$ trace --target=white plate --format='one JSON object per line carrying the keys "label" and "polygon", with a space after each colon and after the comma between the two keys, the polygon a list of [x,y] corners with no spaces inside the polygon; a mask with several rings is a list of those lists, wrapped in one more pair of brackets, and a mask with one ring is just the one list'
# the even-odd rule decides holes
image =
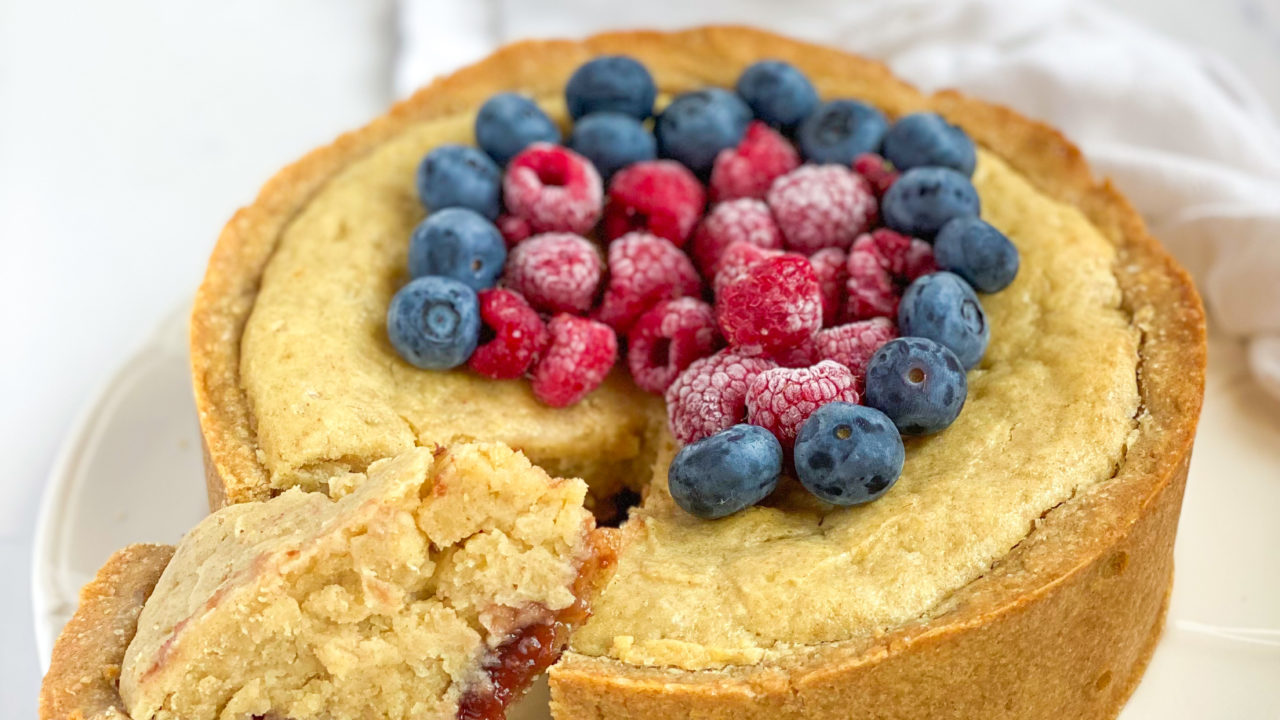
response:
{"label": "white plate", "polygon": [[[1280,483],[1280,408],[1260,394],[1244,370],[1239,347],[1232,342],[1215,338],[1205,404],[1181,521],[1176,555],[1177,575],[1167,629],[1144,679],[1123,714],[1122,719],[1280,718]],[[48,484],[35,537],[33,587],[37,643],[46,668],[53,638],[75,608],[78,590],[114,550],[131,542],[174,542],[206,513],[199,436],[188,378],[185,309],[175,314],[95,398],[66,440]],[[547,717],[545,684],[528,697],[514,717]]]}

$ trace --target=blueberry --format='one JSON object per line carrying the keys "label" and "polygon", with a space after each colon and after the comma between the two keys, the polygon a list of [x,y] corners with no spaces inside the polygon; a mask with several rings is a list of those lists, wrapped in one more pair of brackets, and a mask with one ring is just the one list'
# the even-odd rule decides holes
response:
{"label": "blueberry", "polygon": [[863,102],[845,99],[837,99],[822,104],[800,125],[797,134],[798,145],[805,159],[811,162],[837,164],[850,166],[859,154],[877,151],[888,126],[888,121],[881,111]]}
{"label": "blueberry", "polygon": [[527,97],[514,93],[500,93],[492,96],[481,106],[475,121],[475,135],[477,143],[498,165],[505,166],[513,157],[530,144],[538,142],[560,143],[561,131],[539,106]]}
{"label": "blueberry", "polygon": [[922,112],[907,115],[897,120],[887,132],[882,142],[882,155],[901,171],[924,166],[938,166],[951,168],[967,176],[972,176],[976,163],[976,150],[973,142],[962,129],[949,123],[936,113]]}
{"label": "blueberry", "polygon": [[606,182],[616,171],[629,164],[656,158],[656,140],[637,119],[613,111],[589,114],[575,124],[569,140],[569,147],[590,160]]}
{"label": "blueberry", "polygon": [[989,293],[997,292],[1008,286],[1016,276],[1019,268],[1019,251],[1004,234],[980,218],[970,216],[951,220],[941,228],[935,239],[934,250],[936,259],[940,267],[955,273],[968,282],[978,291]]}
{"label": "blueberry", "polygon": [[716,156],[723,149],[735,147],[742,138],[752,117],[751,110],[738,95],[720,88],[707,88],[678,95],[658,118],[655,129],[660,157],[677,160],[704,179],[709,175]]}
{"label": "blueberry", "polygon": [[805,488],[825,502],[843,506],[862,504],[878,499],[897,481],[904,463],[905,451],[899,431],[888,417],[879,410],[846,402],[837,401],[821,406],[801,426],[795,443],[794,458],[798,479]]}
{"label": "blueberry", "polygon": [[736,88],[758,119],[787,133],[793,133],[800,123],[814,111],[819,101],[816,90],[806,76],[790,64],[775,60],[762,60],[748,67],[738,78]]}
{"label": "blueberry", "polygon": [[501,170],[488,156],[474,147],[459,145],[443,145],[434,149],[425,156],[418,168],[416,178],[418,194],[423,205],[430,211],[453,207],[469,208],[492,220],[499,215],[501,208]]}
{"label": "blueberry", "polygon": [[967,394],[967,380],[965,372],[955,354],[944,346],[926,338],[902,337],[893,340],[880,347],[868,362],[864,403],[886,414],[904,435],[919,435],[939,432],[953,423],[964,405]]}
{"label": "blueberry", "polygon": [[651,115],[657,91],[652,77],[644,65],[631,57],[618,55],[597,57],[580,66],[568,80],[565,90],[566,103],[570,116],[576,120],[591,113],[602,112],[618,112],[642,121]]}
{"label": "blueberry", "polygon": [[965,369],[973,368],[981,358],[989,341],[990,331],[985,312],[973,289],[958,275],[944,271],[922,276],[910,284],[903,294],[898,311],[899,327],[902,335],[930,339],[946,347],[954,353]]}
{"label": "blueberry", "polygon": [[886,225],[899,232],[931,241],[941,227],[953,218],[979,215],[980,205],[978,194],[967,176],[949,168],[937,167],[918,167],[904,172],[885,194],[880,208]]}
{"label": "blueberry", "polygon": [[456,367],[466,362],[476,347],[480,329],[477,295],[470,287],[456,280],[437,276],[427,276],[412,280],[393,296],[387,314],[387,330],[390,341],[402,358],[414,366],[425,369],[442,370]]}
{"label": "blueberry", "polygon": [[781,445],[773,434],[761,427],[747,424],[739,424],[683,447],[671,462],[668,473],[668,488],[675,502],[687,512],[703,519],[722,518],[761,501],[776,488],[781,471],[783,455]]}
{"label": "blueberry", "polygon": [[448,208],[431,214],[414,229],[409,248],[409,271],[413,278],[431,275],[448,277],[460,281],[476,290],[492,287],[501,273],[506,256],[505,243],[499,231],[493,224],[474,211],[463,208]]}

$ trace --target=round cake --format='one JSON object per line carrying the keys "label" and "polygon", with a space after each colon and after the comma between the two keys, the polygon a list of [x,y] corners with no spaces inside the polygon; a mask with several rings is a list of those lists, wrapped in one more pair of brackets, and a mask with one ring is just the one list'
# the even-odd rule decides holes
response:
{"label": "round cake", "polygon": [[[287,167],[223,231],[196,299],[191,332],[193,379],[205,444],[209,498],[213,507],[271,497],[290,488],[325,489],[329,479],[412,449],[478,441],[506,443],[555,475],[585,478],[598,516],[607,517],[615,499],[637,492],[645,496],[621,524],[617,571],[551,676],[553,714],[563,718],[683,717],[764,718],[878,717],[1111,718],[1134,689],[1159,636],[1171,581],[1173,539],[1202,393],[1205,356],[1203,310],[1188,277],[1149,235],[1132,207],[1108,184],[1095,182],[1079,151],[1048,126],[956,93],[921,94],[873,61],[746,28],[706,28],[677,33],[625,32],[583,40],[518,43],[421,90],[376,121]],[[985,355],[967,374],[968,396],[960,415],[945,432],[906,440],[901,478],[879,501],[849,508],[823,503],[787,479],[766,502],[711,522],[686,514],[668,491],[668,468],[677,450],[661,397],[642,391],[619,369],[578,403],[556,408],[539,401],[526,379],[492,380],[466,370],[424,371],[402,360],[387,335],[387,306],[405,281],[409,238],[425,212],[415,193],[414,173],[426,153],[444,144],[472,144],[477,109],[495,92],[519,91],[566,128],[565,82],[585,60],[614,53],[634,57],[652,72],[662,105],[680,93],[710,87],[731,88],[745,67],[763,59],[785,60],[808,76],[822,98],[857,98],[893,117],[932,110],[963,129],[978,144],[973,180],[985,220],[1013,240],[1022,262],[1012,286],[983,300],[991,336]]]}

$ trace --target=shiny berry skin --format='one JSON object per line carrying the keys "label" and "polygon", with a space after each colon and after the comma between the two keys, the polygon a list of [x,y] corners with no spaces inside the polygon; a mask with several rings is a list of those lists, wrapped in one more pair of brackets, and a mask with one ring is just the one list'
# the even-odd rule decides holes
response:
{"label": "shiny berry skin", "polygon": [[468,208],[491,220],[497,217],[501,208],[501,170],[488,156],[474,147],[459,145],[441,145],[432,150],[424,157],[417,170],[416,184],[420,202],[431,212],[453,207]]}
{"label": "shiny berry skin", "polygon": [[814,343],[816,355],[819,359],[835,361],[849,368],[854,375],[857,386],[861,392],[864,387],[867,364],[874,353],[884,344],[898,336],[897,329],[893,321],[885,317],[879,317],[871,319],[853,322],[821,330],[815,337]]}
{"label": "shiny berry skin", "polygon": [[724,149],[716,156],[709,182],[712,202],[721,202],[739,198],[750,198],[763,199],[776,179],[799,167],[800,159],[798,152],[783,136],[762,122],[752,120],[737,147]]}
{"label": "shiny berry skin", "polygon": [[991,293],[1001,291],[1012,282],[1017,274],[1020,262],[1018,250],[1002,232],[977,217],[965,217],[951,220],[938,232],[933,248],[939,267],[957,274],[980,292]]}
{"label": "shiny berry skin", "polygon": [[945,346],[953,352],[966,370],[979,363],[989,341],[990,331],[985,312],[973,289],[961,277],[949,272],[938,272],[923,276],[912,283],[904,293],[898,311],[898,324],[902,335],[927,338]]}
{"label": "shiny berry skin", "polygon": [[905,172],[884,195],[880,208],[885,225],[904,234],[931,241],[944,224],[957,217],[980,215],[980,202],[977,192],[967,176],[949,168],[937,167],[918,167]]}
{"label": "shiny berry skin", "polygon": [[794,66],[778,60],[761,60],[746,68],[737,80],[735,89],[760,120],[789,134],[816,109],[819,99],[816,90],[806,76]]}
{"label": "shiny berry skin", "polygon": [[835,402],[826,405],[814,412],[800,429],[795,445],[794,461],[798,478],[803,486],[822,501],[842,506],[858,505],[873,501],[884,495],[900,476],[905,459],[905,449],[897,428],[885,414],[875,409],[844,402]]}
{"label": "shiny berry skin", "polygon": [[801,152],[807,161],[814,163],[828,163],[851,167],[855,158],[862,153],[873,152],[877,150],[888,127],[888,121],[880,110],[861,101],[846,99],[838,99],[822,103],[799,127],[795,136]]}
{"label": "shiny berry skin", "polygon": [[474,289],[456,280],[435,275],[413,279],[393,296],[387,312],[387,333],[392,345],[404,360],[418,368],[434,370],[450,369],[465,363],[476,347],[480,328],[477,297]]}
{"label": "shiny berry skin", "polygon": [[650,117],[657,92],[653,78],[643,64],[628,56],[622,55],[599,56],[583,64],[572,74],[565,86],[566,105],[571,117],[576,120],[593,113],[604,112],[618,113],[641,121]]}
{"label": "shiny berry skin", "polygon": [[716,157],[722,150],[735,147],[742,138],[752,117],[751,110],[738,95],[720,88],[712,87],[680,94],[666,107],[658,118],[655,126],[659,155],[680,162],[701,178],[708,178]]}
{"label": "shiny berry skin", "polygon": [[714,279],[720,268],[720,260],[729,246],[737,242],[742,242],[766,249],[782,249],[783,237],[767,205],[763,201],[747,198],[741,198],[714,205],[699,225],[694,235],[692,246],[692,254],[704,276],[709,279]]}
{"label": "shiny berry skin", "polygon": [[607,182],[618,170],[632,164],[656,158],[656,141],[652,134],[635,118],[615,112],[596,112],[579,119],[573,128],[568,143],[569,147],[589,160]]}
{"label": "shiny berry skin", "polygon": [[603,198],[602,181],[594,166],[584,157],[562,146],[538,142],[530,145],[513,157],[507,167],[503,183],[505,204],[509,213],[527,220],[532,233],[560,232],[587,233],[595,226],[601,214]]}
{"label": "shiny berry skin", "polygon": [[974,143],[962,129],[948,122],[936,113],[928,112],[918,112],[901,117],[890,127],[882,142],[882,153],[898,170],[905,171],[916,167],[931,166],[948,167],[967,176],[972,176],[976,163],[976,151]]}
{"label": "shiny berry skin", "polygon": [[618,349],[616,335],[609,327],[599,322],[565,313],[553,316],[547,326],[550,342],[535,366],[532,378],[532,391],[537,399],[550,407],[566,407],[577,403],[604,381],[617,358]]}
{"label": "shiny berry skin", "polygon": [[848,168],[835,165],[805,165],[776,180],[767,194],[767,202],[786,240],[788,248],[807,255],[827,247],[847,249],[858,235],[869,227],[877,212],[877,202],[868,184]]}
{"label": "shiny berry skin", "polygon": [[675,503],[691,515],[708,520],[723,518],[762,501],[776,488],[781,472],[783,457],[782,449],[775,438],[766,430],[752,425],[738,424],[705,438],[684,446],[673,459],[668,469],[668,489]]}
{"label": "shiny berry skin", "polygon": [[609,325],[622,334],[626,334],[639,316],[660,301],[685,296],[698,296],[701,292],[701,280],[688,256],[668,240],[647,233],[633,232],[613,241],[608,248],[608,275],[607,286],[596,315],[597,319]]}
{"label": "shiny berry skin", "polygon": [[633,379],[638,387],[652,393],[662,394],[688,365],[696,360],[711,355],[718,345],[719,335],[713,308],[701,300],[689,297],[659,302],[647,311],[633,324],[628,337],[628,365]]}
{"label": "shiny berry skin", "polygon": [[493,379],[509,379],[522,377],[550,342],[550,336],[540,316],[518,293],[501,287],[478,292],[479,309],[482,325],[481,335],[492,337],[474,350],[467,365],[479,375]]}
{"label": "shiny berry skin", "polygon": [[776,366],[773,361],[762,357],[741,355],[729,349],[724,349],[708,357],[693,361],[668,388],[664,396],[667,408],[669,428],[677,441],[688,444],[744,421],[746,413],[745,399],[748,387],[759,373]]}
{"label": "shiny berry skin", "polygon": [[815,273],[807,258],[791,255],[783,255],[762,260],[748,267],[742,276],[724,284],[719,288],[716,300],[717,319],[727,341],[735,347],[772,354],[799,345],[808,340],[821,328],[823,316],[821,290]]}
{"label": "shiny berry skin", "polygon": [[702,213],[706,200],[705,188],[688,169],[676,162],[667,159],[633,164],[616,173],[610,182],[604,220],[604,231],[607,239],[614,239],[632,231],[644,231],[665,238],[682,247],[692,233]]}
{"label": "shiny berry skin", "polygon": [[493,286],[502,271],[506,256],[505,242],[495,225],[470,209],[456,207],[443,209],[430,215],[414,229],[410,242],[408,264],[411,277],[432,275],[450,277],[478,290]]}
{"label": "shiny berry skin", "polygon": [[893,165],[877,153],[862,153],[855,158],[853,164],[854,171],[868,182],[878,199],[882,197],[900,176],[899,172]]}
{"label": "shiny berry skin", "polygon": [[801,368],[779,367],[762,372],[749,386],[746,398],[747,414],[749,423],[765,428],[775,435],[785,450],[792,448],[801,425],[819,408],[831,402],[840,401],[857,404],[859,398],[853,373],[846,367],[833,361],[823,361],[811,367]]}
{"label": "shiny berry skin", "polygon": [[903,435],[921,435],[939,432],[952,424],[962,409],[967,395],[967,380],[965,372],[956,356],[944,346],[926,338],[902,337],[887,342],[873,354],[868,365],[864,403],[881,411],[891,419]]}
{"label": "shiny berry skin", "polygon": [[565,312],[582,314],[593,305],[604,269],[604,265],[595,246],[584,238],[566,233],[549,233],[534,236],[516,245],[509,253],[503,280],[506,286],[522,294],[536,310],[547,313]]}
{"label": "shiny berry skin", "polygon": [[559,143],[561,139],[560,130],[541,108],[530,98],[516,93],[507,92],[493,95],[481,107],[475,119],[475,136],[477,144],[500,166],[504,166],[518,153],[526,147],[536,142]]}

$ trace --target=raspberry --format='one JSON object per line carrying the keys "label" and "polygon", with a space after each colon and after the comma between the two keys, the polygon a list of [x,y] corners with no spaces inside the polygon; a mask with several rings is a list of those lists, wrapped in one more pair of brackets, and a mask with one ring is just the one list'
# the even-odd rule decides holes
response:
{"label": "raspberry", "polygon": [[587,159],[562,146],[539,142],[528,146],[513,158],[507,167],[503,184],[504,200],[509,213],[528,221],[532,233],[569,232],[585,234],[593,228],[600,216],[603,196],[602,184],[598,173]]}
{"label": "raspberry", "polygon": [[746,413],[745,399],[748,387],[759,373],[774,367],[773,361],[760,357],[745,357],[726,348],[709,357],[696,360],[685,369],[668,388],[665,394],[670,429],[674,437],[683,444],[689,444],[743,421]]}
{"label": "raspberry", "polygon": [[609,327],[593,320],[562,313],[554,316],[548,324],[550,343],[534,370],[532,381],[533,394],[542,402],[553,407],[566,407],[576,403],[602,383],[617,358],[617,337]]}
{"label": "raspberry", "polygon": [[848,274],[847,265],[847,254],[839,248],[831,247],[818,251],[809,258],[819,282],[822,294],[823,320],[824,327],[833,325],[837,322],[841,309],[843,295]]}
{"label": "raspberry", "polygon": [[613,239],[635,230],[643,230],[671,241],[678,246],[683,246],[692,232],[703,210],[705,203],[705,191],[695,176],[681,164],[670,159],[635,163],[617,172],[611,181],[605,210],[604,229],[606,238]]}
{"label": "raspberry", "polygon": [[765,428],[775,435],[785,449],[792,448],[801,425],[818,408],[831,402],[840,401],[856,404],[859,400],[853,373],[843,365],[832,361],[823,361],[809,368],[774,368],[760,373],[749,386],[746,397],[747,418],[750,423]]}
{"label": "raspberry", "polygon": [[502,235],[508,250],[511,250],[514,246],[533,235],[529,222],[524,218],[504,213],[497,218],[496,225]]}
{"label": "raspberry", "polygon": [[678,248],[668,240],[641,232],[631,232],[612,242],[608,251],[609,281],[601,304],[596,317],[624,335],[639,316],[659,301],[690,295],[700,295],[701,281],[689,258]]}
{"label": "raspberry", "polygon": [[731,244],[721,256],[717,272],[713,281],[713,291],[718,295],[723,287],[744,275],[750,266],[762,260],[787,254],[779,250],[765,249],[745,241],[739,241]]}
{"label": "raspberry", "polygon": [[760,121],[752,121],[743,138],[736,147],[723,150],[717,155],[710,177],[710,194],[713,202],[721,202],[741,198],[763,199],[775,179],[792,171],[800,165],[800,158],[794,147],[779,133]]}
{"label": "raspberry", "polygon": [[692,254],[704,276],[709,279],[714,279],[719,269],[719,258],[729,246],[736,242],[743,242],[767,249],[781,249],[783,244],[782,235],[766,204],[759,200],[744,198],[716,204],[707,214],[695,232],[692,248]]}
{"label": "raspberry", "polygon": [[822,301],[820,287],[812,266],[806,258],[792,255],[784,255],[766,259],[750,265],[742,275],[723,284],[716,300],[717,319],[726,338],[733,347],[758,349],[768,354],[780,352],[810,339],[822,325]]}
{"label": "raspberry", "polygon": [[796,368],[809,367],[819,360],[815,343],[812,338],[773,354],[769,357],[780,366],[790,368]]}
{"label": "raspberry", "polygon": [[878,348],[898,335],[895,324],[887,318],[878,317],[872,319],[855,322],[819,331],[815,339],[816,352],[819,359],[835,361],[849,368],[855,377],[859,391],[864,385],[867,365],[871,357]]}
{"label": "raspberry", "polygon": [[476,348],[468,361],[469,367],[478,374],[493,379],[512,379],[524,374],[548,344],[550,337],[542,320],[529,304],[518,293],[505,289],[485,289],[478,293],[479,310],[483,326],[482,332],[493,338]]}
{"label": "raspberry", "polygon": [[876,153],[863,153],[855,158],[853,164],[853,170],[867,181],[872,190],[878,199],[882,197],[899,177],[899,173],[888,160]]}
{"label": "raspberry", "polygon": [[867,182],[842,165],[805,165],[776,180],[767,195],[767,201],[790,249],[806,254],[811,254],[826,247],[848,248],[858,234],[867,228],[877,212],[877,202]]}
{"label": "raspberry", "polygon": [[603,265],[596,247],[582,237],[566,233],[549,233],[532,237],[518,244],[508,255],[504,277],[505,285],[523,295],[535,309],[549,313],[560,312],[583,313],[592,306],[601,278]]}
{"label": "raspberry", "polygon": [[702,300],[686,297],[660,302],[641,316],[632,327],[628,340],[628,363],[634,381],[640,388],[652,393],[663,393],[683,370],[696,360],[710,355],[719,338],[713,308]]}
{"label": "raspberry", "polygon": [[859,320],[875,317],[896,317],[898,301],[904,286],[919,276],[938,270],[931,246],[922,240],[911,238],[886,228],[881,228],[858,237],[851,249],[847,264],[849,275],[847,283],[848,297],[844,314],[848,320]]}
{"label": "raspberry", "polygon": [[907,284],[920,277],[938,271],[939,267],[931,244],[918,238],[911,238],[908,246],[904,252],[900,262],[901,274]]}

